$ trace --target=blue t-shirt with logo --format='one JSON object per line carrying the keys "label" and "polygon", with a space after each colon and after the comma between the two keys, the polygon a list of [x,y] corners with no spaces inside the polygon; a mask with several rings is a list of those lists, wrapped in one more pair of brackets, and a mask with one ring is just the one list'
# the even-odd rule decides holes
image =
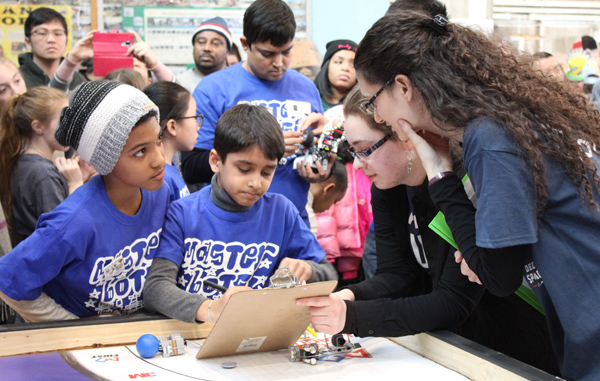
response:
{"label": "blue t-shirt with logo", "polygon": [[[281,79],[276,81],[262,80],[249,73],[239,64],[217,72],[205,77],[195,89],[193,96],[197,104],[197,112],[204,114],[204,122],[199,132],[196,147],[204,149],[212,149],[216,124],[221,115],[233,106],[242,103],[265,106],[276,118],[284,131],[296,131],[298,127],[298,122],[313,112],[323,113],[318,90],[312,81],[303,75],[293,70],[287,70]],[[307,226],[309,226],[306,207],[309,184],[301,178],[293,167],[293,156],[278,167],[268,192],[284,194],[296,206]]]}
{"label": "blue t-shirt with logo", "polygon": [[169,201],[169,187],[165,184],[157,191],[142,191],[142,201],[139,211],[132,217],[119,211],[108,198],[102,176],[95,176],[51,212],[42,215],[33,234],[0,260],[0,290],[14,300],[36,300],[43,292],[67,310],[81,318],[103,313],[130,314],[144,307],[141,295],[146,276],[159,244],[160,235]]}
{"label": "blue t-shirt with logo", "polygon": [[[532,261],[525,266],[525,275],[545,311],[553,345],[563,376],[567,379],[600,379],[600,352],[597,341],[600,335],[600,213],[597,208],[589,206],[579,193],[577,185],[573,183],[557,161],[547,157],[544,164],[546,184],[549,196],[544,214],[538,222],[536,215],[537,211],[535,187],[531,167],[520,157],[512,138],[500,125],[488,120],[473,120],[465,129],[463,145],[465,166],[477,197],[476,228],[476,243],[481,248],[498,248],[528,244],[532,245]],[[584,141],[578,142],[599,169],[600,160]],[[600,197],[594,187],[594,200],[600,204]]]}
{"label": "blue t-shirt with logo", "polygon": [[210,197],[210,185],[187,197],[172,203],[166,216],[161,245],[155,257],[169,259],[180,267],[176,280],[179,287],[191,293],[200,293],[209,298],[213,298],[221,293],[210,288],[203,287],[202,280],[209,280],[227,287],[244,285],[254,288],[263,288],[269,286],[269,280],[284,257],[319,262],[326,256],[315,237],[301,219],[297,210],[288,199],[278,194],[266,194],[247,211],[237,213],[225,211],[214,204]]}
{"label": "blue t-shirt with logo", "polygon": [[190,192],[177,167],[173,165],[165,164],[165,174],[164,181],[169,185],[170,191],[170,201],[172,202],[181,198],[188,196]]}

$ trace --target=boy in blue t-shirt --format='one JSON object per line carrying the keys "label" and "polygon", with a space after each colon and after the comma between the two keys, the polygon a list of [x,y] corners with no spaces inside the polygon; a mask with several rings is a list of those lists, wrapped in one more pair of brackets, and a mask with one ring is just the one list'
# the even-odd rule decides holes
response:
{"label": "boy in blue t-shirt", "polygon": [[[323,251],[291,202],[280,194],[267,193],[279,160],[284,154],[284,142],[282,130],[273,115],[264,107],[240,104],[225,112],[216,125],[214,147],[210,154],[210,164],[215,173],[209,186],[187,197],[172,203],[166,216],[161,245],[156,255],[144,289],[144,298],[147,308],[186,322],[216,321],[231,294],[249,288],[269,287],[269,279],[278,267],[288,266],[300,281],[319,281],[337,279],[335,269],[326,259]],[[202,285],[205,279],[229,288],[222,298],[220,292]]]}
{"label": "boy in blue t-shirt", "polygon": [[256,0],[246,10],[243,21],[243,35],[240,39],[242,47],[247,54],[247,59],[241,63],[213,73],[203,79],[192,94],[197,104],[197,114],[204,114],[204,123],[198,134],[198,139],[194,150],[190,152],[182,152],[182,176],[188,184],[209,182],[214,172],[209,161],[210,152],[213,146],[216,123],[225,111],[238,104],[246,103],[266,107],[277,120],[284,135],[285,147],[285,159],[281,160],[268,192],[282,194],[293,202],[308,227],[308,216],[305,208],[307,201],[310,183],[322,181],[329,177],[335,157],[331,157],[326,170],[317,162],[318,173],[313,173],[310,164],[299,165],[294,169],[294,154],[299,144],[303,142],[303,132],[299,122],[310,114],[323,112],[319,92],[314,84],[310,79],[294,70],[288,70],[291,62],[296,26],[294,14],[286,2],[278,0]]}
{"label": "boy in blue t-shirt", "polygon": [[77,190],[51,212],[41,215],[33,234],[0,260],[0,297],[27,321],[63,320],[102,314],[130,314],[143,307],[141,295],[147,272],[157,248],[169,198],[169,187],[163,183],[165,162],[160,133],[158,108],[140,91],[122,83],[104,81],[83,83],[72,95],[69,107],[63,108],[55,136],[61,145],[74,147],[82,159],[92,164],[99,174]]}

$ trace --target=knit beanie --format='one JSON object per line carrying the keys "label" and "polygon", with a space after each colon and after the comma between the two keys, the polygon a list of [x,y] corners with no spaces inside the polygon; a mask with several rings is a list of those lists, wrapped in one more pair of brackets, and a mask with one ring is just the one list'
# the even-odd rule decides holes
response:
{"label": "knit beanie", "polygon": [[223,18],[219,17],[215,17],[206,21],[196,28],[193,34],[192,39],[192,44],[194,44],[195,36],[199,33],[207,30],[216,32],[223,36],[226,40],[230,51],[232,47],[232,37],[228,27],[227,22]]}
{"label": "knit beanie", "polygon": [[331,59],[334,54],[340,50],[347,50],[351,51],[356,52],[357,48],[357,44],[351,40],[335,40],[327,43],[326,48],[327,50],[323,59],[323,64],[320,66],[322,67],[324,63]]}
{"label": "knit beanie", "polygon": [[107,81],[91,81],[80,85],[71,96],[68,107],[62,109],[58,126],[55,133],[56,140],[62,145],[74,148],[82,159],[93,165],[97,172],[103,176],[111,173],[119,158],[131,131],[141,117],[153,110],[157,111],[157,120],[159,120],[158,108],[143,92],[131,86],[119,82]]}

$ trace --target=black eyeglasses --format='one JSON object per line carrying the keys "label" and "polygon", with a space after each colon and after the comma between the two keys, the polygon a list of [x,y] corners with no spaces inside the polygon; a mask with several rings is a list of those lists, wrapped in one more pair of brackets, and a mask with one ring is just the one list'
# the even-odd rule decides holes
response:
{"label": "black eyeglasses", "polygon": [[374,102],[378,96],[382,93],[385,88],[395,80],[395,77],[386,82],[368,101],[363,102],[360,106],[363,112],[369,115],[373,115],[375,110],[375,107]]}
{"label": "black eyeglasses", "polygon": [[201,127],[202,127],[203,123],[203,118],[204,118],[203,114],[198,114],[194,116],[188,116],[175,119],[175,120],[179,120],[192,118],[196,118],[198,126]]}
{"label": "black eyeglasses", "polygon": [[349,152],[353,158],[357,158],[364,162],[366,162],[369,156],[380,147],[388,140],[391,138],[392,134],[386,134],[382,139],[377,142],[372,146],[364,150],[356,152],[353,146],[349,148]]}

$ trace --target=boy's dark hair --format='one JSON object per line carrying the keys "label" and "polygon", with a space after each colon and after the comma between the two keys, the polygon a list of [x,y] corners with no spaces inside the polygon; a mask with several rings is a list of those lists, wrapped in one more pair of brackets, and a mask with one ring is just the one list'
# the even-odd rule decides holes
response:
{"label": "boy's dark hair", "polygon": [[215,128],[214,147],[224,164],[228,154],[242,151],[254,145],[258,145],[267,159],[279,161],[283,156],[285,152],[285,146],[283,134],[280,126],[276,119],[265,107],[246,104],[238,104],[224,113],[218,121]]}
{"label": "boy's dark hair", "polygon": [[446,6],[439,1],[435,0],[397,0],[390,5],[385,15],[387,15],[393,12],[404,11],[422,11],[429,15],[433,17],[439,14],[441,14],[448,18]]}
{"label": "boy's dark hair", "polygon": [[283,0],[255,0],[247,9],[244,15],[243,24],[243,34],[247,41],[249,47],[256,42],[268,42],[277,47],[282,46],[292,40],[295,36],[296,24],[294,15],[289,6]]}
{"label": "boy's dark hair", "polygon": [[177,83],[165,81],[159,81],[145,87],[143,91],[154,104],[156,104],[160,112],[160,126],[164,129],[168,121],[172,119],[176,120],[185,117],[189,105],[190,93],[183,87]]}
{"label": "boy's dark hair", "polygon": [[338,191],[345,193],[348,187],[348,181],[347,170],[344,164],[340,163],[341,162],[336,162],[331,171],[331,175],[329,181],[335,184]]}
{"label": "boy's dark hair", "polygon": [[25,27],[25,36],[30,39],[32,28],[38,25],[44,24],[53,21],[59,21],[62,25],[64,29],[66,35],[68,36],[68,30],[65,18],[58,12],[52,9],[43,7],[35,9],[31,12],[25,22],[24,29]]}

